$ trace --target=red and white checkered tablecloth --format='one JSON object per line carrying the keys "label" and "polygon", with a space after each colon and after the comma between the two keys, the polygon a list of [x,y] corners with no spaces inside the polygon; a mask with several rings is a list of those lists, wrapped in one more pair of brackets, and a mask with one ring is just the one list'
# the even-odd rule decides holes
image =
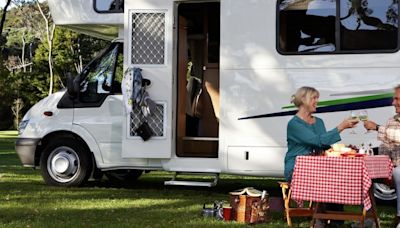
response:
{"label": "red and white checkered tablecloth", "polygon": [[336,157],[314,156],[298,156],[296,160],[294,171],[291,184],[291,189],[292,199],[297,200],[304,200],[318,202],[357,205],[363,204],[367,210],[371,208],[371,203],[368,192],[372,183],[371,179],[378,178],[391,178],[393,167],[390,157],[383,155],[378,156],[352,157]]}
{"label": "red and white checkered tablecloth", "polygon": [[377,155],[375,156],[366,156],[364,159],[368,174],[371,179],[384,178],[391,179],[392,177],[393,168],[394,168],[392,163],[389,157],[385,155]]}

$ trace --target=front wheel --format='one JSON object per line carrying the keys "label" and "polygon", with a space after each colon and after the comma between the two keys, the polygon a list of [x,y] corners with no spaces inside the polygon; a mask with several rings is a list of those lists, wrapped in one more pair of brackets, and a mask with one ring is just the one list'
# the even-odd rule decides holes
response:
{"label": "front wheel", "polygon": [[58,138],[48,144],[45,148],[41,155],[40,161],[41,173],[46,184],[56,186],[79,186],[86,182],[92,171],[92,162],[90,154],[86,147],[78,140],[68,137],[61,137],[63,138]]}

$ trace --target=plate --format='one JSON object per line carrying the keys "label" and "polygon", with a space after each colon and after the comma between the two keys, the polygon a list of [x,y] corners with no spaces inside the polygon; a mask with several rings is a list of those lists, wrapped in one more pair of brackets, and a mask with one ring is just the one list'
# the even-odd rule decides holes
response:
{"label": "plate", "polygon": [[368,154],[363,154],[355,153],[357,154],[351,153],[341,153],[341,156],[348,157],[363,157],[367,155]]}

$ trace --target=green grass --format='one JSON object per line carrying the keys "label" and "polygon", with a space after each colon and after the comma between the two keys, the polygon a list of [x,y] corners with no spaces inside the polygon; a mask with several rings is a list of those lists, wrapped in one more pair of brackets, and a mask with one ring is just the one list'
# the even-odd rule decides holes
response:
{"label": "green grass", "polygon": [[[14,144],[16,132],[9,131],[0,133],[0,227],[122,227],[248,227],[231,221],[230,223],[200,217],[203,202],[209,205],[215,200],[228,200],[228,192],[243,187],[252,186],[258,189],[266,189],[273,196],[280,197],[280,190],[277,184],[277,179],[267,178],[258,178],[223,175],[216,188],[205,188],[164,186],[163,181],[171,179],[173,173],[161,172],[152,172],[142,175],[137,184],[132,187],[122,188],[111,188],[105,177],[102,181],[91,180],[85,187],[73,188],[52,187],[44,185],[39,171],[22,167],[14,150]],[[382,227],[389,227],[395,213],[395,205],[379,205],[378,209]],[[286,227],[282,212],[274,212],[270,223],[257,225],[253,227]],[[309,220],[302,218],[293,220],[295,227],[309,227]]]}

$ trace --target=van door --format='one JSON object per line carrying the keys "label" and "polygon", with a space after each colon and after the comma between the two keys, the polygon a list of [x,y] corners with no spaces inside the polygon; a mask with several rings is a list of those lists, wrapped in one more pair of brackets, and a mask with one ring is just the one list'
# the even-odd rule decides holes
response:
{"label": "van door", "polygon": [[[143,2],[129,1],[125,1],[124,14],[125,19],[124,40],[125,47],[124,62],[124,68],[126,72],[135,68],[140,68],[143,78],[151,80],[151,84],[145,88],[150,97],[156,104],[156,109],[154,113],[149,116],[144,117],[140,108],[134,108],[131,113],[126,113],[124,120],[122,147],[122,158],[170,158],[172,149],[172,140],[173,136],[172,131],[172,117],[173,109],[172,96],[173,92],[172,63],[172,32],[173,28],[172,17],[172,7],[173,5],[171,1],[158,1],[158,4],[147,4],[143,5]],[[138,130],[144,122],[147,122],[151,130],[152,135],[150,139],[145,142],[139,135]]]}
{"label": "van door", "polygon": [[121,90],[121,86],[116,78],[116,74],[118,62],[118,56],[122,55],[122,43],[114,43],[90,63],[85,68],[79,77],[80,83],[80,90],[79,97],[74,100],[74,114],[73,123],[76,128],[82,128],[92,136],[96,141],[102,155],[103,163],[108,163],[113,162],[103,158],[109,157],[107,154],[120,150],[121,144],[122,118],[123,114]]}

